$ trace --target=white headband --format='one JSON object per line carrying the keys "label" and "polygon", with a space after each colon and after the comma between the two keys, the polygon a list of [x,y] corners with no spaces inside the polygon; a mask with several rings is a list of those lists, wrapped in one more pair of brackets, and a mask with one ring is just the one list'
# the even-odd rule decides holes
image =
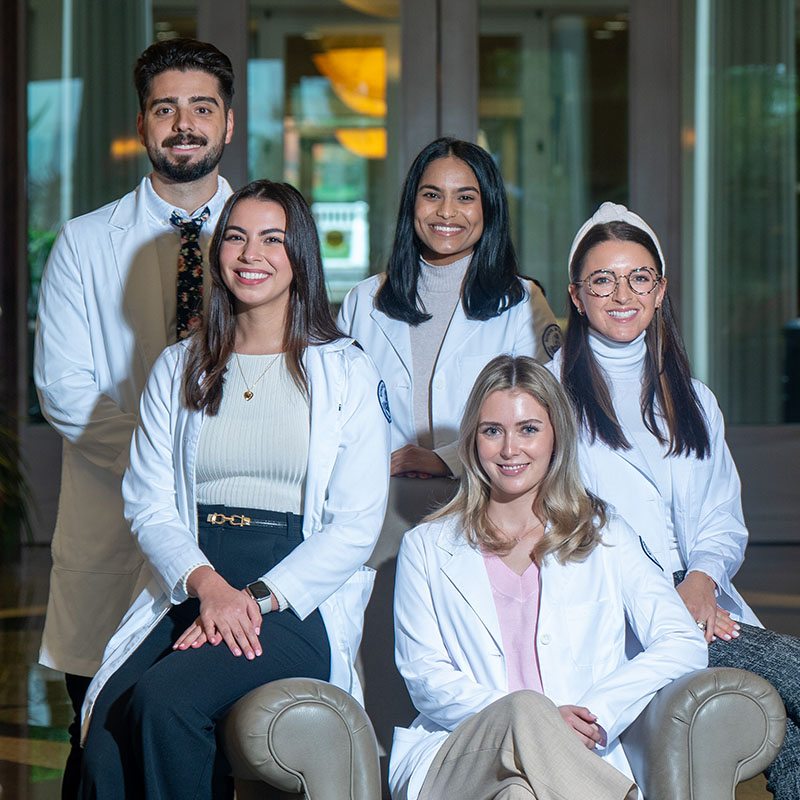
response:
{"label": "white headband", "polygon": [[661,260],[662,274],[666,272],[666,264],[661,246],[658,238],[652,229],[641,217],[627,209],[624,205],[607,202],[601,204],[595,213],[581,227],[573,240],[569,255],[568,270],[570,269],[576,250],[583,239],[591,229],[597,225],[613,222],[624,222],[643,231],[652,239]]}

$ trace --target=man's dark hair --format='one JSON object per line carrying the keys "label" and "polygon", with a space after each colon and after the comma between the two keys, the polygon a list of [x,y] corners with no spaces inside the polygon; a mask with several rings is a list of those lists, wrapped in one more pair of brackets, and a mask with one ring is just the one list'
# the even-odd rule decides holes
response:
{"label": "man's dark hair", "polygon": [[190,71],[197,70],[206,72],[216,77],[219,84],[219,90],[226,112],[230,107],[234,92],[234,75],[230,59],[212,44],[188,38],[174,38],[157,42],[148,47],[139,57],[134,68],[134,83],[139,98],[140,110],[144,112],[153,79],[159,74],[168,70]]}

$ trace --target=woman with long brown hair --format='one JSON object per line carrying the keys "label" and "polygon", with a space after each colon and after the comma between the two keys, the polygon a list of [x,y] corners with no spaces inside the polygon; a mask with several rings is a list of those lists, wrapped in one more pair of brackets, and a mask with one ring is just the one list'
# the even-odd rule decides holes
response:
{"label": "woman with long brown hair", "polygon": [[140,417],[123,486],[126,518],[150,567],[141,592],[109,644],[84,706],[83,797],[219,798],[230,794],[224,760],[216,747],[214,726],[227,709],[250,689],[277,678],[302,676],[326,679],[359,697],[360,690],[353,666],[373,573],[363,566],[377,538],[383,517],[388,483],[389,426],[379,400],[380,380],[368,356],[336,328],[327,305],[318,240],[311,212],[300,194],[290,185],[257,180],[232,194],[221,216],[210,250],[211,293],[201,331],[164,351],[154,367],[141,402]]}
{"label": "woman with long brown hair", "polygon": [[709,665],[749,669],[774,684],[787,709],[787,728],[783,748],[766,774],[776,800],[797,800],[800,790],[800,639],[765,630],[731,581],[743,560],[748,536],[742,514],[740,480],[725,440],[724,421],[714,395],[705,385],[691,377],[689,362],[672,310],[667,289],[666,261],[657,236],[642,218],[621,205],[605,202],[577,233],[570,252],[570,315],[563,348],[548,368],[558,376],[571,399],[581,428],[580,463],[586,486],[612,504],[639,536],[641,549],[678,592],[708,643]]}

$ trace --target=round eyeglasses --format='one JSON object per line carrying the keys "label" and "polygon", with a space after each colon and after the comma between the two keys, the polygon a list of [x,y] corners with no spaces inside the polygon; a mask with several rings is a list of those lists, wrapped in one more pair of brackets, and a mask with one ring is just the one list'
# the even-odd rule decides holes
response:
{"label": "round eyeglasses", "polygon": [[592,272],[586,279],[579,281],[573,281],[573,285],[585,285],[590,293],[598,297],[609,297],[618,289],[620,277],[626,279],[631,290],[638,295],[647,295],[656,289],[662,280],[651,267],[640,267],[624,275],[619,276],[614,271],[607,269],[602,269]]}

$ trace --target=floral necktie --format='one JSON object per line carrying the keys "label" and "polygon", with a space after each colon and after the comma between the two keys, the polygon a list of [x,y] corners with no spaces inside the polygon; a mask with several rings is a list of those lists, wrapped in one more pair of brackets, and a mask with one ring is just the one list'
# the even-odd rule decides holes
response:
{"label": "floral necktie", "polygon": [[189,336],[200,326],[203,303],[203,284],[202,253],[199,242],[199,233],[211,214],[207,206],[202,213],[193,218],[184,218],[175,210],[170,217],[170,222],[179,229],[181,237],[177,271],[176,322],[176,339],[180,340]]}

